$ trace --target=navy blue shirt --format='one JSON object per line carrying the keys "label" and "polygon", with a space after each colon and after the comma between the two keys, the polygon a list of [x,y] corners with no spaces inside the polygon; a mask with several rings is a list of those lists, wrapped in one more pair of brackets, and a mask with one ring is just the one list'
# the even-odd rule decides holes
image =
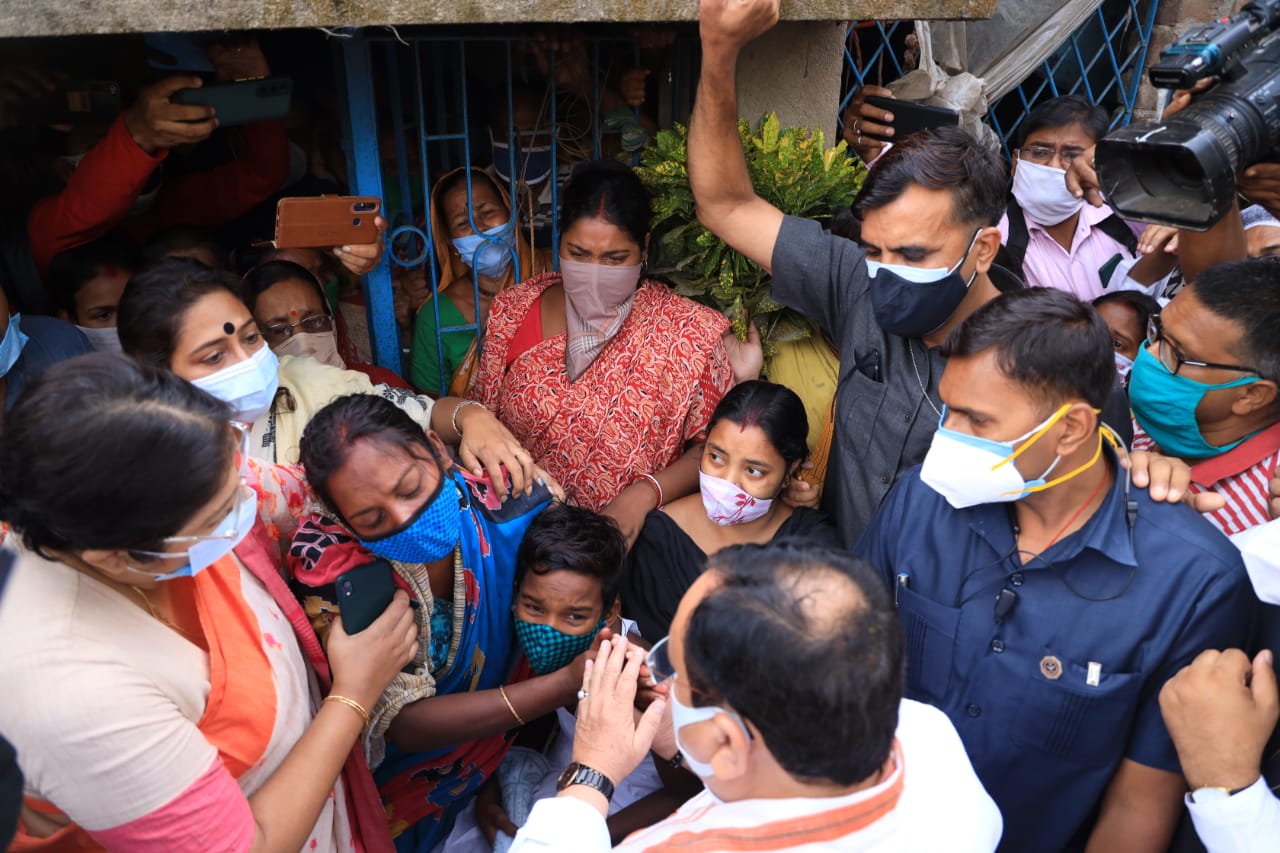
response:
{"label": "navy blue shirt", "polygon": [[[1119,476],[1099,509],[1080,530],[1024,564],[1015,552],[1011,504],[988,504],[957,511],[920,479],[918,467],[901,476],[854,550],[883,572],[893,589],[906,639],[908,697],[935,705],[946,713],[957,728],[980,779],[1003,812],[1003,851],[1057,851],[1090,826],[1105,789],[1123,758],[1157,769],[1180,772],[1179,762],[1158,707],[1158,693],[1165,682],[1204,649],[1244,646],[1255,602],[1240,555],[1227,538],[1187,506],[1153,502],[1145,490],[1131,489],[1137,510],[1131,537],[1125,509],[1125,476]],[[1003,591],[1003,619],[996,622],[997,598]]]}

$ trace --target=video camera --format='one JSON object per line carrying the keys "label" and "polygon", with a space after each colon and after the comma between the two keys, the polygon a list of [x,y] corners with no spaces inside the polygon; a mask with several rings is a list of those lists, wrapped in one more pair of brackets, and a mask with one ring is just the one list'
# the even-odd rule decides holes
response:
{"label": "video camera", "polygon": [[1280,0],[1253,0],[1239,14],[1187,32],[1160,54],[1160,60],[1149,69],[1149,78],[1156,88],[1187,89],[1204,78],[1218,77],[1218,82],[1194,98],[1191,104],[1166,121],[1137,123],[1114,131],[1098,142],[1094,156],[1100,185],[1108,201],[1124,218],[1200,231],[1207,230],[1231,209],[1237,176],[1248,166],[1267,160],[1280,161],[1280,31]]}

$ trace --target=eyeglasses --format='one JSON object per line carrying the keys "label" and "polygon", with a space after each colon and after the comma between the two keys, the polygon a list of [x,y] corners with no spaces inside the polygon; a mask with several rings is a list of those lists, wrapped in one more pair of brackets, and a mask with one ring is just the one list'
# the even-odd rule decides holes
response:
{"label": "eyeglasses", "polygon": [[1164,335],[1160,316],[1152,316],[1148,321],[1146,341],[1148,348],[1154,349],[1154,353],[1163,366],[1173,375],[1178,375],[1182,366],[1189,365],[1194,367],[1227,370],[1250,373],[1261,377],[1261,372],[1248,366],[1215,363],[1186,359]]}
{"label": "eyeglasses", "polygon": [[269,343],[278,344],[292,337],[298,328],[307,333],[320,333],[332,331],[333,327],[333,318],[328,314],[315,314],[304,318],[296,324],[282,323],[268,324],[264,329],[264,334]]}
{"label": "eyeglasses", "polygon": [[1021,158],[1038,165],[1049,165],[1057,155],[1064,169],[1069,167],[1074,160],[1085,153],[1085,149],[1077,147],[1065,147],[1060,149],[1052,146],[1040,144],[1035,144],[1018,149]]}
{"label": "eyeglasses", "polygon": [[646,662],[653,684],[657,685],[674,677],[675,671],[669,656],[669,637],[663,637],[650,650],[646,658]]}

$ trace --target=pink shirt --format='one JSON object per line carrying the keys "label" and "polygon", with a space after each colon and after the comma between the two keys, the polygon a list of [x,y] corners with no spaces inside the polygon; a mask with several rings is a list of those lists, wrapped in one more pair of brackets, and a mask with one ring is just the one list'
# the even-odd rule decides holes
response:
{"label": "pink shirt", "polygon": [[[1028,242],[1021,274],[1026,284],[1032,287],[1053,287],[1071,293],[1083,301],[1091,301],[1104,293],[1119,290],[1143,290],[1151,293],[1160,283],[1147,288],[1127,278],[1127,273],[1136,259],[1126,248],[1095,226],[1114,212],[1108,206],[1096,207],[1086,204],[1080,212],[1070,251],[1063,248],[1044,228],[1027,218]],[[1105,288],[1099,272],[1118,255],[1122,258],[1110,275]],[[1007,214],[999,224],[1003,242],[1007,242],[1009,233]],[[1140,234],[1141,226],[1128,225],[1135,234]]]}

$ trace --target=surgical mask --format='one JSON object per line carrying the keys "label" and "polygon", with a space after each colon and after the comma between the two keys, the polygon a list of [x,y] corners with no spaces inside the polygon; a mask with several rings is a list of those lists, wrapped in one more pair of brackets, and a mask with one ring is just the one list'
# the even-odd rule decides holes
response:
{"label": "surgical mask", "polygon": [[511,152],[512,145],[507,141],[496,138],[490,128],[491,150],[494,170],[502,181],[511,182],[510,167],[514,161],[518,181],[522,181],[527,185],[535,185],[546,179],[552,172],[552,145],[525,145],[520,140],[521,135],[531,137],[535,134],[527,132],[516,134],[514,156]]}
{"label": "surgical mask", "polygon": [[458,487],[452,478],[445,473],[443,466],[437,458],[436,462],[441,474],[437,488],[412,517],[395,529],[374,539],[359,538],[360,543],[369,551],[388,560],[414,564],[432,563],[450,554],[459,543],[461,528],[461,511]]}
{"label": "surgical mask", "polygon": [[121,353],[122,349],[119,339],[117,327],[113,326],[105,327],[87,327],[75,326],[85,335],[93,349],[98,352]]}
{"label": "surgical mask", "polygon": [[211,374],[192,381],[195,386],[228,404],[232,410],[232,420],[252,425],[269,411],[279,386],[279,364],[275,354],[269,347],[263,346],[250,357]]}
{"label": "surgical mask", "polygon": [[27,335],[20,330],[21,314],[14,314],[9,319],[9,324],[3,338],[0,342],[0,377],[7,375],[19,358],[29,339]]}
{"label": "surgical mask", "polygon": [[699,475],[700,491],[704,508],[709,519],[718,525],[725,526],[742,524],[754,521],[768,513],[773,503],[773,499],[757,498],[747,493],[731,481],[710,475],[700,470]]}
{"label": "surgical mask", "polygon": [[1144,346],[1139,352],[1133,366],[1129,387],[1130,403],[1138,423],[1164,453],[1185,460],[1201,460],[1222,454],[1234,448],[1251,436],[1246,436],[1223,446],[1211,446],[1204,438],[1196,418],[1196,411],[1203,397],[1210,391],[1247,385],[1258,381],[1258,377],[1252,376],[1221,384],[1205,384],[1170,372],[1152,352],[1149,346]]}
{"label": "surgical mask", "polygon": [[[242,495],[240,500],[217,527],[215,532],[195,543],[187,551],[188,561],[182,566],[170,572],[158,575],[128,566],[129,570],[155,581],[168,581],[184,577],[193,577],[215,563],[239,545],[253,527],[257,517],[258,506],[256,494],[242,485]],[[134,553],[161,558],[171,558],[178,555],[164,552],[136,551]],[[181,537],[171,537],[170,540],[179,540]]]}
{"label": "surgical mask", "polygon": [[508,222],[477,234],[471,234],[455,238],[451,242],[461,257],[462,261],[480,275],[492,279],[500,279],[505,276],[512,263],[513,251],[515,244],[515,229]]}
{"label": "surgical mask", "polygon": [[747,736],[751,737],[749,731],[738,714],[728,709],[717,706],[695,707],[686,705],[678,698],[676,686],[672,684],[668,693],[668,699],[671,709],[671,717],[676,745],[680,752],[685,765],[700,778],[704,780],[714,777],[714,772],[710,763],[701,761],[692,756],[687,746],[681,741],[680,732],[683,728],[701,722],[713,719],[717,714],[725,714],[735,721]]}
{"label": "surgical mask", "polygon": [[592,631],[582,634],[567,634],[550,625],[525,621],[517,618],[514,622],[515,632],[519,644],[535,673],[541,676],[557,671],[568,665],[578,656],[589,649],[594,639],[605,624],[603,617]]}
{"label": "surgical mask", "polygon": [[1127,385],[1134,361],[1118,351],[1114,353],[1114,360],[1117,373],[1122,383]]}
{"label": "surgical mask", "polygon": [[[1014,464],[1016,458],[1036,443],[1070,408],[1069,404],[1062,406],[1051,416],[1021,436],[1008,441],[998,441],[979,437],[945,428],[946,411],[945,407],[920,472],[921,480],[945,498],[952,507],[961,509],[977,505],[1015,501],[1033,493],[1051,488],[1076,476],[1094,464],[1101,454],[1101,435],[1097,450],[1091,460],[1072,472],[1050,481],[1046,480],[1063,458],[1059,455],[1040,476],[1032,480],[1025,480]],[[1021,449],[1015,446],[1023,442]]]}
{"label": "surgical mask", "polygon": [[296,332],[284,341],[273,348],[277,355],[288,355],[311,358],[324,364],[341,369],[345,369],[345,365],[338,352],[335,330],[324,332]]}
{"label": "surgical mask", "polygon": [[958,272],[967,259],[981,230],[975,232],[968,248],[958,263],[952,268],[924,268],[867,261],[873,312],[878,325],[888,333],[910,338],[918,338],[940,327],[953,314],[965,297],[976,276],[977,271],[966,281]]}
{"label": "surgical mask", "polygon": [[1083,198],[1076,198],[1066,187],[1064,170],[1019,159],[1013,176],[1012,193],[1019,206],[1031,221],[1042,226],[1050,226],[1060,224],[1079,212],[1085,203]]}

